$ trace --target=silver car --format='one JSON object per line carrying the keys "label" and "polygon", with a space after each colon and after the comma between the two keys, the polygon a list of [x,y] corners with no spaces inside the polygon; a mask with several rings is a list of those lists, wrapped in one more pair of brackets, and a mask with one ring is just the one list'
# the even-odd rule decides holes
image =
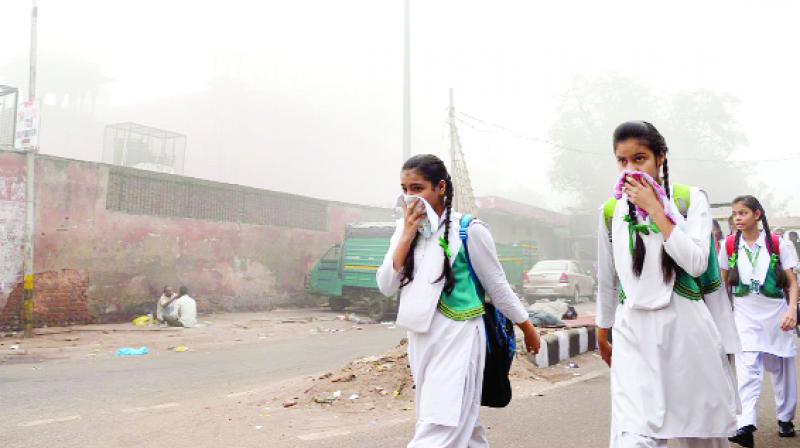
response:
{"label": "silver car", "polygon": [[581,297],[594,298],[595,281],[591,269],[574,260],[544,260],[539,262],[524,275],[524,293],[527,298],[535,299],[546,298],[566,298],[576,304]]}

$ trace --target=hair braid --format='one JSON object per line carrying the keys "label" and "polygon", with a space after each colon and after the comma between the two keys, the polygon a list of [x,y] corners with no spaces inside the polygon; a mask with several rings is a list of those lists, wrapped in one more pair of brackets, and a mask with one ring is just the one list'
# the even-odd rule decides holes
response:
{"label": "hair braid", "polygon": [[739,285],[740,281],[740,277],[738,269],[738,251],[742,233],[741,230],[737,230],[734,240],[733,249],[734,253],[727,254],[729,258],[735,256],[736,256],[734,266],[729,266],[728,277],[728,284],[731,288]]}
{"label": "hair braid", "polygon": [[[662,246],[662,252],[661,263],[663,280],[666,283],[670,282],[673,278],[678,268],[677,264],[671,256],[666,251]],[[665,156],[662,168],[663,173],[662,178],[666,194],[668,199],[672,200],[672,194],[670,190],[668,160],[666,157],[666,153],[667,149],[665,144],[664,146],[664,154]]]}
{"label": "hair braid", "polygon": [[[636,277],[640,276],[642,272],[646,253],[646,249],[642,238],[638,232],[634,232],[636,240],[634,248],[632,268]],[[630,225],[634,225],[638,222],[635,209],[635,205],[628,200],[628,214],[630,221]]]}
{"label": "hair braid", "polygon": [[[766,244],[769,250],[770,255],[776,254],[779,248],[775,248],[773,242],[769,226],[763,206],[762,205],[761,210],[762,215],[761,220],[766,236]],[[785,289],[788,285],[788,280],[779,256],[776,256],[776,286],[781,289]]]}
{"label": "hair braid", "polygon": [[[445,208],[446,208],[445,217],[445,225],[444,238],[445,242],[449,247],[449,239],[453,199],[454,190],[451,178],[448,174],[446,179]],[[455,281],[450,260],[445,253],[444,257],[442,274],[437,280],[437,281],[445,280],[444,291],[447,295],[451,294],[455,286]]]}

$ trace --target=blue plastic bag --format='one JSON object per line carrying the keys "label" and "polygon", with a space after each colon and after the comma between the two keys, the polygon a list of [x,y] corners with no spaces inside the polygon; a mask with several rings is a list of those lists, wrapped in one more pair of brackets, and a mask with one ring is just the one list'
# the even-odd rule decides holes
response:
{"label": "blue plastic bag", "polygon": [[120,348],[116,353],[116,357],[125,357],[140,356],[149,355],[148,347],[144,346],[137,349],[133,348],[126,347],[124,348]]}

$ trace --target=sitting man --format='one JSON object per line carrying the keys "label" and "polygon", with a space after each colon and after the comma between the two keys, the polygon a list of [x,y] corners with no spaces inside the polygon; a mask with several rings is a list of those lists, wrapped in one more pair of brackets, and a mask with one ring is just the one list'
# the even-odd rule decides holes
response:
{"label": "sitting man", "polygon": [[167,306],[176,299],[179,297],[175,294],[173,289],[169,286],[165,286],[163,290],[162,296],[158,299],[156,307],[156,318],[157,322],[162,323],[164,322],[164,311]]}
{"label": "sitting man", "polygon": [[170,326],[183,327],[190,328],[195,326],[197,322],[196,309],[196,302],[188,294],[188,288],[181,285],[179,292],[178,297],[167,305],[164,310],[164,321]]}

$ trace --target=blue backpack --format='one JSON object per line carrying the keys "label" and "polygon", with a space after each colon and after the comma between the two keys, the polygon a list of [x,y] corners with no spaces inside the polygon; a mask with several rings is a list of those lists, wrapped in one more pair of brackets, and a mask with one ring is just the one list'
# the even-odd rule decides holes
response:
{"label": "blue backpack", "polygon": [[462,243],[472,279],[484,305],[485,313],[483,317],[486,336],[486,357],[483,376],[483,385],[481,401],[482,406],[500,408],[505,407],[511,402],[512,392],[509,376],[510,368],[516,352],[516,338],[513,323],[490,303],[484,300],[485,292],[473,269],[468,250],[468,228],[474,218],[470,215],[463,215],[460,221],[459,235]]}

